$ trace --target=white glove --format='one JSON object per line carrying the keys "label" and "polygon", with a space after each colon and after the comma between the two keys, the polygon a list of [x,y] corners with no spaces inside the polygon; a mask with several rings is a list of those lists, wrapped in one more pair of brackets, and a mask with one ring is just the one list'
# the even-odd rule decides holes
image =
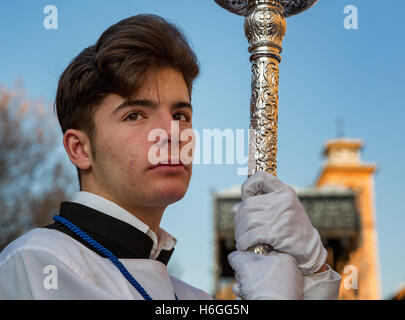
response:
{"label": "white glove", "polygon": [[267,256],[263,255],[259,255],[249,251],[248,252],[234,251],[228,255],[228,260],[235,272],[235,277],[238,283],[234,285],[232,289],[235,295],[247,300],[299,300],[303,298],[303,285],[304,281],[303,276],[298,267],[296,259],[287,254],[273,251]]}
{"label": "white glove", "polygon": [[327,265],[327,271],[322,272],[311,275],[304,276],[303,297],[304,300],[337,300],[339,297],[340,286],[341,280],[341,276]]}
{"label": "white glove", "polygon": [[[242,201],[230,210],[235,214],[235,232],[236,248],[242,252],[254,245],[261,243],[270,245],[276,250],[289,254],[297,259],[299,268],[304,275],[312,274],[320,269],[326,261],[327,252],[322,243],[318,232],[312,225],[294,190],[290,186],[286,185],[273,175],[264,171],[258,171],[245,181],[242,187]],[[260,195],[254,195],[260,191],[265,193]]]}

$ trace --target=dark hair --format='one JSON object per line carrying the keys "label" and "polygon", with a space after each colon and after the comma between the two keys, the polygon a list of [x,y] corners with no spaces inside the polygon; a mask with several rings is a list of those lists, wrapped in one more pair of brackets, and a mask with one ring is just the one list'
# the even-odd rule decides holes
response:
{"label": "dark hair", "polygon": [[[70,128],[82,130],[87,134],[93,143],[96,130],[93,119],[96,108],[108,94],[114,93],[126,98],[135,95],[142,85],[142,82],[149,71],[169,67],[173,68],[181,72],[185,80],[191,99],[192,85],[199,72],[199,67],[196,55],[190,47],[183,33],[175,26],[159,16],[147,14],[142,14],[124,19],[105,30],[96,43],[82,51],[78,56],[74,58],[62,74],[59,80],[55,102],[55,107],[63,134]],[[80,171],[77,167],[80,185]]]}

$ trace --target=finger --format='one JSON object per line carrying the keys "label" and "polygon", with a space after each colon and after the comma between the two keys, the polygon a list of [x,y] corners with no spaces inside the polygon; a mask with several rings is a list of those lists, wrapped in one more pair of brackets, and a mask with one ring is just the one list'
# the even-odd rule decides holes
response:
{"label": "finger", "polygon": [[238,203],[233,206],[232,207],[230,210],[230,212],[234,215],[236,215],[242,203],[243,202],[240,202]]}
{"label": "finger", "polygon": [[258,171],[247,179],[242,186],[242,201],[249,197],[254,196],[261,193],[271,193],[285,187],[285,184],[281,182],[278,178],[271,174],[265,171]]}
{"label": "finger", "polygon": [[240,297],[241,296],[240,293],[241,293],[240,291],[240,287],[239,283],[235,283],[232,287],[232,291],[236,297]]}

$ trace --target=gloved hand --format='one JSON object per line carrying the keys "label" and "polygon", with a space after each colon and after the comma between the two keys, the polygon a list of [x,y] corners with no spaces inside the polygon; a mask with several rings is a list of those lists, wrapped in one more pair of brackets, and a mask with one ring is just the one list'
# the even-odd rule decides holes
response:
{"label": "gloved hand", "polygon": [[[322,243],[318,232],[312,225],[294,190],[289,186],[283,183],[276,177],[264,171],[258,171],[246,180],[242,187],[242,201],[232,208],[235,220],[235,232],[236,248],[242,252],[254,245],[261,243],[271,245],[275,250],[289,254],[297,259],[299,268],[304,275],[312,274],[320,269],[326,260],[327,252]],[[256,195],[261,190],[264,194]]]}
{"label": "gloved hand", "polygon": [[235,295],[247,300],[297,300],[303,298],[303,285],[304,281],[303,276],[298,267],[296,259],[287,254],[273,251],[267,256],[263,255],[259,255],[249,251],[234,251],[228,255],[228,260],[235,273],[235,277],[238,283],[234,285],[232,289]]}

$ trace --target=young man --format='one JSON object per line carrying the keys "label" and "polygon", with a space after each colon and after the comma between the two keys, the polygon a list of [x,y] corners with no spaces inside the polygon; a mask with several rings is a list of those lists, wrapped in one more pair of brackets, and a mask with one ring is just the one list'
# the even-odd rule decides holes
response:
{"label": "young man", "polygon": [[[192,129],[192,112],[191,99],[192,85],[199,72],[197,59],[184,37],[176,27],[159,17],[151,15],[138,15],[121,21],[107,29],[94,45],[83,50],[69,65],[60,78],[55,103],[60,124],[64,135],[63,142],[66,152],[78,171],[80,190],[70,202],[63,202],[54,223],[43,228],[36,228],[11,243],[0,255],[0,299],[211,299],[208,294],[168,275],[166,267],[177,240],[159,226],[163,213],[167,206],[183,198],[188,188],[193,164],[187,160],[190,152],[183,152],[190,140],[178,139],[186,131]],[[236,294],[247,299],[269,299],[336,298],[341,278],[325,264],[326,252],[294,193],[276,178],[264,172],[259,172],[248,179],[242,188],[242,203],[233,209],[235,213],[237,250],[228,259],[235,270],[238,283],[234,288]],[[270,255],[259,255],[246,250],[256,243],[268,243],[275,248]],[[258,189],[264,191],[266,195],[254,196]],[[152,162],[154,151],[161,160]],[[158,135],[150,136],[155,131],[167,133]]]}

